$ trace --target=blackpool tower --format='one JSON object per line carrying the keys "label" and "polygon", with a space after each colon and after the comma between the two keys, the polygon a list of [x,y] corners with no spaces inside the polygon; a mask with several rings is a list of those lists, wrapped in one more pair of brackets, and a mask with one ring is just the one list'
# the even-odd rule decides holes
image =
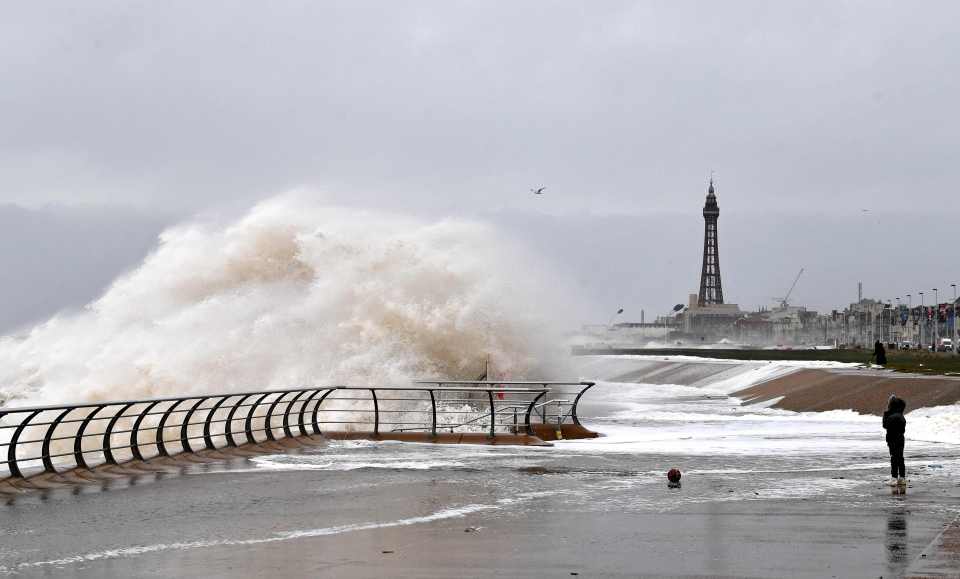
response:
{"label": "blackpool tower", "polygon": [[698,302],[699,307],[724,304],[719,261],[717,226],[719,211],[712,178],[711,178],[703,211],[705,226],[704,246],[701,278]]}

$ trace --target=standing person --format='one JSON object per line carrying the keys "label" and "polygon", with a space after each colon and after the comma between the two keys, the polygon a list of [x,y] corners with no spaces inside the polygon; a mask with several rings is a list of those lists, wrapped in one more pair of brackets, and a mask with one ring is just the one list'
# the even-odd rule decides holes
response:
{"label": "standing person", "polygon": [[883,426],[886,430],[886,440],[891,458],[891,477],[890,486],[906,486],[904,452],[905,440],[904,436],[906,423],[904,412],[906,405],[905,401],[892,394],[888,403],[888,408],[883,415]]}
{"label": "standing person", "polygon": [[882,343],[878,340],[876,340],[874,348],[875,348],[874,355],[877,365],[885,365],[887,362],[885,353],[885,349]]}

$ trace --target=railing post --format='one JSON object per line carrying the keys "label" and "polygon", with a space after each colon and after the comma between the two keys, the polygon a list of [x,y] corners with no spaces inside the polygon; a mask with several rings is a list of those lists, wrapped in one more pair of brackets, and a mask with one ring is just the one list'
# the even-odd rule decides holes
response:
{"label": "railing post", "polygon": [[377,395],[375,389],[370,389],[374,406],[374,436],[379,436],[379,407]]}
{"label": "railing post", "polygon": [[297,400],[308,392],[305,390],[298,393],[288,404],[284,413],[283,422],[283,427],[284,433],[287,438],[293,438],[294,436],[290,430],[289,421],[289,416],[294,404],[298,401]]}
{"label": "railing post", "polygon": [[112,444],[111,437],[113,428],[125,412],[136,403],[131,402],[124,405],[110,420],[104,433],[103,440],[103,452],[106,464],[118,464],[112,452]]}
{"label": "railing post", "polygon": [[527,409],[525,416],[525,425],[527,434],[533,436],[534,432],[532,428],[531,419],[532,414],[534,413],[536,404],[541,398],[545,396],[546,391],[539,393],[531,402]]}
{"label": "railing post", "polygon": [[1,411],[0,412],[0,421],[2,421],[2,420],[8,413]]}
{"label": "railing post", "polygon": [[321,405],[327,396],[331,394],[336,388],[332,388],[326,391],[320,398],[317,403],[312,413],[312,422],[314,433],[318,435],[321,434],[321,430],[319,426],[318,417],[319,410]]}
{"label": "railing post", "polygon": [[215,413],[226,401],[231,396],[224,396],[209,410],[204,424],[203,435],[206,448],[210,450],[215,450],[215,446],[212,439],[211,428]]}
{"label": "railing post", "polygon": [[170,456],[166,448],[164,440],[164,428],[167,420],[181,403],[186,401],[186,399],[182,399],[174,402],[164,413],[160,420],[156,434],[156,443],[158,447],[158,452],[160,456],[168,457]]}
{"label": "railing post", "polygon": [[495,409],[493,393],[492,388],[487,390],[489,400],[490,408],[490,418],[491,420],[489,437],[495,437]]}
{"label": "railing post", "polygon": [[265,418],[265,432],[268,440],[275,441],[276,439],[272,431],[272,427],[271,425],[273,412],[278,404],[283,400],[287,393],[280,393],[276,399],[272,402],[268,408],[266,417]]}
{"label": "railing post", "polygon": [[56,471],[49,455],[50,453],[50,446],[51,440],[57,427],[60,423],[74,408],[69,408],[62,411],[51,424],[44,436],[41,452],[41,456],[45,471],[51,473],[55,473]]}
{"label": "railing post", "polygon": [[267,396],[269,396],[269,392],[260,396],[253,404],[249,410],[245,422],[245,433],[249,444],[256,444],[257,442],[253,434],[253,420],[256,409]]}
{"label": "railing post", "polygon": [[571,417],[575,425],[579,425],[581,424],[578,418],[577,410],[579,402],[584,393],[595,385],[595,382],[585,382],[581,384],[586,385],[577,395],[574,400],[571,410]]}
{"label": "railing post", "polygon": [[194,452],[189,442],[189,434],[188,429],[192,415],[202,403],[211,397],[201,397],[190,409],[186,415],[181,425],[180,438],[181,445],[184,452]]}
{"label": "railing post", "polygon": [[140,414],[135,421],[131,431],[131,449],[134,456],[137,460],[145,460],[139,448],[138,439],[139,429],[142,422],[147,415],[159,402],[155,401],[147,406]]}
{"label": "railing post", "polygon": [[86,469],[90,469],[87,464],[83,455],[82,445],[85,429],[95,416],[108,405],[101,405],[97,407],[85,417],[80,426],[74,440],[74,455],[75,461],[78,467]]}
{"label": "railing post", "polygon": [[306,429],[305,416],[306,410],[310,401],[322,391],[318,389],[312,393],[307,398],[303,403],[300,410],[298,420],[298,426],[300,430],[302,436],[308,436],[308,433]]}
{"label": "railing post", "polygon": [[246,400],[253,396],[253,394],[247,394],[233,405],[228,413],[225,424],[225,434],[228,446],[232,447],[236,447],[238,446],[233,436],[232,425],[233,418],[236,412],[243,404]]}
{"label": "railing post", "polygon": [[19,424],[11,438],[8,449],[8,466],[12,477],[23,478],[22,474],[17,463],[16,450],[18,440],[22,432],[31,420],[39,414],[42,410],[35,410],[30,414]]}
{"label": "railing post", "polygon": [[436,401],[433,389],[429,389],[429,393],[431,401],[432,414],[431,429],[431,434],[434,439],[437,435],[437,408]]}

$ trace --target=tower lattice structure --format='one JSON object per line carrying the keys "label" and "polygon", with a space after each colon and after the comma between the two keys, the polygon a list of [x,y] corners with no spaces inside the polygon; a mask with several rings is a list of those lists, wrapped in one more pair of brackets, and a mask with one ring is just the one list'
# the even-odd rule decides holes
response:
{"label": "tower lattice structure", "polygon": [[724,303],[723,296],[719,260],[717,225],[719,214],[719,208],[716,197],[712,178],[711,178],[703,211],[703,215],[705,222],[705,231],[702,269],[698,303],[700,307]]}

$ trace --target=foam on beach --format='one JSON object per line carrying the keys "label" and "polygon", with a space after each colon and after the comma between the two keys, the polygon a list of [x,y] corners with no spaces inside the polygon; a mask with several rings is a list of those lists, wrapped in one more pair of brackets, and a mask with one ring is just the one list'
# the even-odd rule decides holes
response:
{"label": "foam on beach", "polygon": [[908,422],[907,435],[909,439],[922,441],[947,443],[960,445],[960,404],[950,405],[918,409],[907,413],[906,417]]}
{"label": "foam on beach", "polygon": [[[792,391],[777,384],[797,382],[797,388],[809,388],[805,372],[815,372],[814,379],[826,370],[847,369],[855,365],[826,362],[784,362],[713,360],[682,356],[593,356],[583,359],[582,370],[609,379],[594,387],[584,405],[596,404],[595,419],[601,423],[589,426],[606,434],[604,438],[562,443],[565,447],[586,452],[649,452],[669,454],[698,454],[709,452],[737,455],[815,455],[819,453],[862,454],[883,446],[883,433],[879,416],[862,413],[849,407],[819,411],[798,411],[775,407]],[[920,444],[937,443],[960,444],[960,404],[918,409],[908,413],[907,439]],[[858,382],[851,390],[861,394],[881,378],[844,373],[826,375],[832,380]],[[831,400],[836,399],[844,384],[831,384],[815,392]],[[882,389],[877,404],[884,404],[889,386],[882,382],[872,390]],[[630,377],[631,383],[609,380]],[[683,379],[686,383],[670,383],[671,379]]]}

